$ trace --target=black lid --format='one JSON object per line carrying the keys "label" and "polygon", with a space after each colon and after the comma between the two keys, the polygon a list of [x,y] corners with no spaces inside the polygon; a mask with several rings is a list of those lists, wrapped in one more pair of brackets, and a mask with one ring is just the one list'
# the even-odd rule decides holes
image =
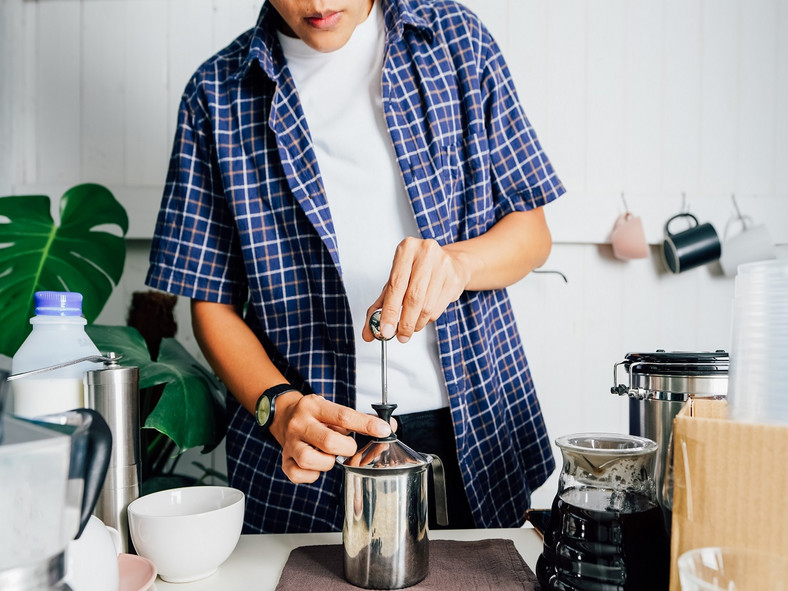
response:
{"label": "black lid", "polygon": [[729,354],[723,350],[719,350],[712,352],[687,352],[679,351],[667,352],[661,349],[655,352],[647,353],[630,353],[625,356],[625,367],[631,374],[649,374],[690,376],[724,374],[728,374]]}

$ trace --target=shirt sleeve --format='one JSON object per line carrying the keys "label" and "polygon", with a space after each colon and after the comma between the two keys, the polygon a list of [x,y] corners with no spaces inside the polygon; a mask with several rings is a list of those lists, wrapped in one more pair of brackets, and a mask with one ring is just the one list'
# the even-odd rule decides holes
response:
{"label": "shirt sleeve", "polygon": [[509,69],[497,44],[482,24],[481,63],[481,85],[482,105],[486,122],[493,194],[495,202],[497,220],[513,211],[527,210],[543,206],[559,197],[565,190],[546,155],[520,103]]}
{"label": "shirt sleeve", "polygon": [[151,287],[193,299],[232,304],[242,303],[246,299],[247,287],[236,229],[232,214],[224,197],[219,169],[213,148],[210,120],[202,104],[198,86],[192,81],[185,94],[179,109],[178,122],[166,183],[152,243],[149,268],[146,283]]}

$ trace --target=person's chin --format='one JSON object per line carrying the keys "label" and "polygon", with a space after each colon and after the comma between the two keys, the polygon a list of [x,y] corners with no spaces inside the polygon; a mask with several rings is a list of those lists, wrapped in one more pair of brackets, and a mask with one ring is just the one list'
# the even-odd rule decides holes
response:
{"label": "person's chin", "polygon": [[347,15],[342,12],[334,12],[324,18],[313,17],[305,19],[299,35],[304,42],[317,51],[324,52],[329,52],[337,50],[346,44],[353,32],[353,27],[347,25]]}
{"label": "person's chin", "polygon": [[348,41],[350,36],[340,31],[322,31],[318,33],[311,33],[310,35],[302,37],[302,40],[313,49],[320,52],[327,53],[337,50],[344,46]]}

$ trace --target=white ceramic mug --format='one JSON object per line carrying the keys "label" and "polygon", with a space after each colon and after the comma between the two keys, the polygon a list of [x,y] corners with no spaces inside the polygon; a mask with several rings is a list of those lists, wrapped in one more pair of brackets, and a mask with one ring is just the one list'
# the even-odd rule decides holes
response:
{"label": "white ceramic mug", "polygon": [[649,251],[641,218],[628,212],[618,217],[611,233],[611,240],[614,256],[619,259],[624,260],[644,258],[648,257]]}
{"label": "white ceramic mug", "polygon": [[[751,262],[774,259],[776,255],[775,247],[765,224],[747,226],[748,217],[744,218],[734,218],[728,222],[724,235],[721,255],[719,261],[725,276],[735,277],[739,265]],[[740,221],[742,225],[742,230],[729,238],[727,237],[731,222]]]}
{"label": "white ceramic mug", "polygon": [[66,552],[66,574],[65,581],[73,591],[117,591],[119,587],[119,579],[118,556],[121,546],[121,540],[119,532],[114,528],[107,526],[93,514],[79,538],[69,543]]}

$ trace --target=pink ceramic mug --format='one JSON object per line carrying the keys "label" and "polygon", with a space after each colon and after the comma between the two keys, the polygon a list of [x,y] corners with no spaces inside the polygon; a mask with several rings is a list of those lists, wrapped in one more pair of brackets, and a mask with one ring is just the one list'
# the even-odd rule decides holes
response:
{"label": "pink ceramic mug", "polygon": [[618,217],[611,233],[611,240],[614,256],[619,259],[624,260],[643,258],[648,257],[649,251],[641,218],[628,212]]}

